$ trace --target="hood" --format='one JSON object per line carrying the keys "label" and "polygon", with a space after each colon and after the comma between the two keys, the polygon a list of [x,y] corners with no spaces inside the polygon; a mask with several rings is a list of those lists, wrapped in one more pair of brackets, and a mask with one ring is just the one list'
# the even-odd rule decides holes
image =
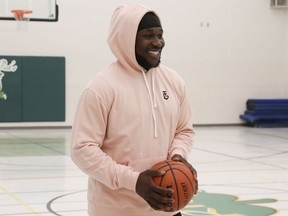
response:
{"label": "hood", "polygon": [[135,52],[135,45],[138,26],[140,22],[144,15],[148,12],[152,12],[156,14],[160,21],[160,19],[156,12],[145,6],[141,5],[123,5],[116,8],[112,16],[109,32],[108,39],[108,44],[111,50],[120,63],[127,69],[137,71],[141,68],[136,59]]}

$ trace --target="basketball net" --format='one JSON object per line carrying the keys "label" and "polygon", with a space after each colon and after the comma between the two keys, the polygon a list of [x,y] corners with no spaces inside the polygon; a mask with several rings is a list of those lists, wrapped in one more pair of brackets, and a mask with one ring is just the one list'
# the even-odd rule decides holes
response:
{"label": "basketball net", "polygon": [[27,30],[27,27],[30,20],[30,17],[25,17],[26,14],[31,14],[32,12],[32,10],[14,10],[10,11],[14,14],[15,19],[17,22],[17,30],[19,31],[23,30]]}

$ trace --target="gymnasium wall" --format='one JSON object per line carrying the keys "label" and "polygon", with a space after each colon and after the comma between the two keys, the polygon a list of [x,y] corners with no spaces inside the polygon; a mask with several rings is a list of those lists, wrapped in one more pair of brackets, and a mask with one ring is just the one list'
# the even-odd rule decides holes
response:
{"label": "gymnasium wall", "polygon": [[98,1],[88,0],[84,2],[58,0],[59,10],[59,21],[54,23],[30,22],[27,31],[17,31],[16,21],[0,21],[0,37],[1,43],[0,56],[64,56],[66,74],[65,121],[56,122],[0,122],[0,127],[39,126],[71,126],[80,94],[87,82],[100,70],[114,60],[106,41],[111,16],[115,7],[121,3],[142,3],[154,8],[162,18],[166,46],[163,51],[162,62],[178,71],[185,80],[187,84],[194,114],[194,124],[242,124],[239,116],[245,109],[245,103],[248,98],[288,98],[288,9],[270,9],[270,0],[174,0],[132,0],[128,1],[114,0],[104,1],[100,5]]}

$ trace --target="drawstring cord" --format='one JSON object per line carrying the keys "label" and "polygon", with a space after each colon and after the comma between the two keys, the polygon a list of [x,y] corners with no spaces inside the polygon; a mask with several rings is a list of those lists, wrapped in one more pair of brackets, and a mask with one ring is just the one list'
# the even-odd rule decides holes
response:
{"label": "drawstring cord", "polygon": [[155,81],[155,77],[154,79],[155,75],[155,72],[153,72],[152,75],[152,85],[153,99],[154,99],[153,104],[154,108],[157,108],[156,98],[155,93],[155,83],[154,85]]}
{"label": "drawstring cord", "polygon": [[[154,126],[154,135],[156,139],[158,137],[157,128],[157,124],[155,110],[153,109],[157,108],[157,106],[155,94],[155,82],[154,73],[152,73],[152,94],[147,80],[147,78],[144,71],[142,69],[142,73],[145,83],[146,87],[148,91],[150,99],[152,111],[152,115]],[[153,97],[152,99],[152,95],[153,93]]]}

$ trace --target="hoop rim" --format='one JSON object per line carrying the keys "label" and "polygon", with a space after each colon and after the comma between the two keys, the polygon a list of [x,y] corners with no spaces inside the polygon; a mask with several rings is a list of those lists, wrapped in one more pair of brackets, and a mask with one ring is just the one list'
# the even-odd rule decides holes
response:
{"label": "hoop rim", "polygon": [[30,10],[26,10],[16,9],[18,10],[14,9],[16,10],[11,10],[11,11],[14,15],[16,20],[24,20],[24,15],[26,14],[30,14],[34,11]]}

